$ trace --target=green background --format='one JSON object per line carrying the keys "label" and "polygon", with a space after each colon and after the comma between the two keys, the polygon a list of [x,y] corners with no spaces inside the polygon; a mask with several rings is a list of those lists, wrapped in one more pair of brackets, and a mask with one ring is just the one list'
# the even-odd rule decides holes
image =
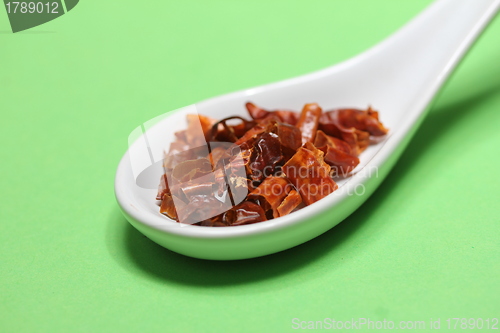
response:
{"label": "green background", "polygon": [[5,11],[0,11],[1,200],[0,204],[0,332],[37,331],[155,331],[159,332],[292,331],[292,319],[308,320],[366,318],[373,320],[437,320],[453,317],[500,318],[500,234],[498,165],[500,161],[500,19],[494,21],[454,74],[395,168],[374,195],[348,219],[322,236],[290,250],[262,258],[233,262],[216,262],[193,259],[169,251],[149,241],[124,220],[115,201],[113,189],[115,168],[127,147],[127,137],[136,126],[160,114],[213,96],[311,72],[348,58],[382,40],[429,4],[430,0],[284,1],[82,1],[68,14],[34,29],[12,35]]}

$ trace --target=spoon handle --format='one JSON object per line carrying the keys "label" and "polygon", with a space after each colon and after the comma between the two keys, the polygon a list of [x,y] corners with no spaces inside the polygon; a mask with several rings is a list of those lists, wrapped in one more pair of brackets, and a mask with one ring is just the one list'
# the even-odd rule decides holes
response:
{"label": "spoon handle", "polygon": [[411,102],[428,104],[432,98],[486,26],[495,16],[500,7],[500,0],[437,0],[405,26],[380,44],[360,55],[358,64],[372,71],[376,69],[375,77],[377,82],[370,82],[375,88],[380,87],[378,92],[381,99],[397,96],[397,100],[404,101],[406,105],[400,105],[405,109]]}

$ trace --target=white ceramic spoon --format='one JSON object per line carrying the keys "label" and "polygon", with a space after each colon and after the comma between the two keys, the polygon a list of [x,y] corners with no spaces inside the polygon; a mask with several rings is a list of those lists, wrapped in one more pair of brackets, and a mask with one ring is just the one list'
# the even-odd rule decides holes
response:
{"label": "white ceramic spoon", "polygon": [[[281,251],[303,243],[325,232],[340,222],[360,206],[378,186],[393,166],[421,122],[431,101],[462,57],[496,13],[500,5],[500,0],[439,0],[430,5],[426,10],[389,38],[360,55],[332,67],[299,77],[213,98],[159,117],[144,124],[132,138],[129,149],[119,164],[115,182],[115,193],[124,215],[135,228],[160,245],[179,253],[198,258],[225,260],[257,257]],[[340,107],[365,107],[372,104],[380,113],[382,122],[390,129],[390,134],[381,142],[369,148],[360,156],[361,162],[353,176],[339,182],[339,189],[322,200],[286,216],[260,223],[234,227],[213,228],[179,224],[161,215],[155,200],[156,190],[137,186],[136,175],[153,162],[163,159],[163,152],[174,138],[173,133],[186,127],[185,114],[197,112],[219,119],[237,114],[247,117],[244,105],[248,100],[268,109],[281,108],[300,110],[305,103],[317,102],[325,109]],[[145,176],[145,181],[156,185],[163,170],[159,169]]]}

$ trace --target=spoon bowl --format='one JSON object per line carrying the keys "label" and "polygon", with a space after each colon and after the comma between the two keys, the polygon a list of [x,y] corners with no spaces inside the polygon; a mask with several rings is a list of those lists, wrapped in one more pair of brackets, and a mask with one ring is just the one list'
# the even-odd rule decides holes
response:
{"label": "spoon bowl", "polygon": [[[143,124],[132,133],[129,139],[129,149],[120,162],[115,178],[115,195],[125,216],[132,225],[153,241],[173,251],[197,258],[222,260],[241,259],[262,256],[287,249],[307,241],[323,233],[339,223],[354,211],[370,196],[392,168],[421,122],[432,100],[470,46],[495,15],[500,6],[500,0],[439,0],[431,5],[403,28],[384,41],[360,55],[337,65],[299,77],[217,97],[162,115]],[[219,119],[235,115],[247,117],[244,106],[249,100],[268,109],[299,109],[306,103],[316,102],[325,109],[343,107],[366,108],[369,104],[380,111],[381,120],[391,131],[381,142],[369,147],[360,157],[360,163],[350,178],[336,180],[340,188],[323,199],[288,215],[264,222],[234,227],[212,228],[177,223],[161,214],[155,200],[156,187],[163,172],[161,165],[165,151],[174,139],[174,132],[186,129],[185,115],[197,113]]]}

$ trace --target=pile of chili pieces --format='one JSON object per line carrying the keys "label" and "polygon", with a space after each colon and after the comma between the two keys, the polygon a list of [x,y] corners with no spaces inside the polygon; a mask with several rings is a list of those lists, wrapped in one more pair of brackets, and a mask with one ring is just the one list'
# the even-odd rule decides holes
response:
{"label": "pile of chili pieces", "polygon": [[219,121],[200,115],[188,115],[188,129],[175,133],[176,138],[164,160],[165,173],[162,177],[157,197],[160,202],[160,212],[178,222],[212,227],[245,225],[283,216],[319,200],[336,190],[338,186],[332,177],[347,176],[359,163],[358,155],[370,145],[370,138],[384,136],[389,131],[380,123],[378,112],[370,107],[366,110],[352,109],[339,109],[324,111],[316,103],[306,104],[300,113],[286,110],[266,110],[247,102],[246,107],[251,118],[231,117]]}

